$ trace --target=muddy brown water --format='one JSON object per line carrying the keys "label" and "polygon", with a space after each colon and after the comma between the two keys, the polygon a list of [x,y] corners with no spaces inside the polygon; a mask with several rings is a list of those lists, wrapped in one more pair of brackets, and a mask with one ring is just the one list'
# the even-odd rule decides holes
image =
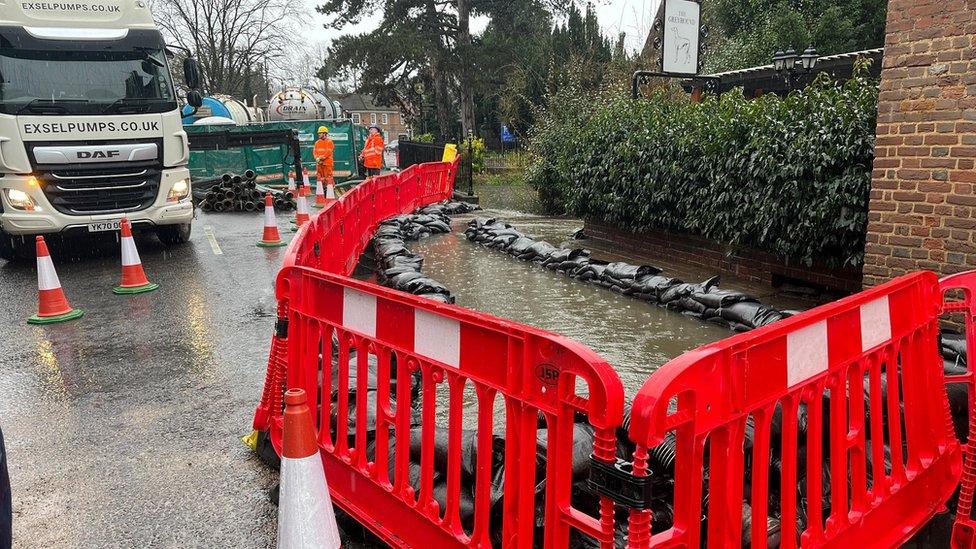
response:
{"label": "muddy brown water", "polygon": [[[462,233],[470,216],[457,216],[452,222],[453,233],[433,236],[417,242],[408,243],[408,247],[424,258],[424,273],[448,287],[454,295],[458,305],[547,330],[570,338],[589,346],[613,366],[622,380],[628,397],[633,395],[654,371],[670,360],[691,349],[733,335],[729,331],[640,300],[615,293],[598,286],[580,282],[532,263],[514,258],[500,251],[488,249],[466,240]],[[543,216],[520,209],[537,210],[530,188],[491,186],[476,189],[486,209],[475,215],[497,217],[511,223],[527,235],[558,245],[585,247],[585,241],[572,241],[569,235],[582,226],[582,220]]]}

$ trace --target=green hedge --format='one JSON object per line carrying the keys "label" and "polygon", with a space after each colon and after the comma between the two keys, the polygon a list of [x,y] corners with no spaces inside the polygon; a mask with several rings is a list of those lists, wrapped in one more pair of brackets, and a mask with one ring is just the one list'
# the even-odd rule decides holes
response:
{"label": "green hedge", "polygon": [[860,66],[854,78],[840,86],[824,78],[784,99],[771,94],[752,101],[733,91],[697,104],[661,94],[635,102],[618,92],[601,104],[593,97],[567,88],[550,96],[548,109],[531,137],[536,160],[526,176],[552,213],[566,212],[633,230],[659,228],[702,235],[717,241],[760,248],[808,264],[817,259],[832,265],[858,265],[862,263],[873,155],[878,84],[868,79]]}

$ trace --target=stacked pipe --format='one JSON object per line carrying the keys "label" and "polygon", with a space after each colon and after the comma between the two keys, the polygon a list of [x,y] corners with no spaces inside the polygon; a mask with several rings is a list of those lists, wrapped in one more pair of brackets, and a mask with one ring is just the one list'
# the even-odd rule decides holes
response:
{"label": "stacked pipe", "polygon": [[470,221],[464,233],[469,240],[507,253],[520,259],[535,262],[546,268],[581,281],[599,285],[614,291],[678,311],[685,315],[740,332],[746,331],[769,324],[791,315],[792,311],[782,311],[763,305],[755,298],[745,293],[718,288],[719,276],[697,283],[686,283],[676,278],[664,276],[659,268],[647,265],[634,265],[622,262],[608,262],[591,257],[589,250],[578,248],[558,248],[547,242],[534,240],[515,229],[512,225],[492,218],[477,218]]}
{"label": "stacked pipe", "polygon": [[286,211],[295,209],[296,205],[295,195],[289,191],[277,191],[257,184],[255,172],[247,169],[243,174],[226,173],[222,175],[218,182],[197,196],[201,209],[207,212],[220,212],[235,211],[244,212],[263,211],[265,193],[272,192],[275,208],[280,211]]}
{"label": "stacked pipe", "polygon": [[445,202],[423,208],[412,214],[397,216],[382,222],[371,240],[371,245],[378,267],[378,281],[385,286],[446,303],[454,303],[454,298],[448,289],[438,282],[423,275],[422,270],[423,259],[407,249],[404,243],[409,240],[418,240],[434,234],[450,233],[450,222],[448,215],[467,213],[478,207],[461,202]]}

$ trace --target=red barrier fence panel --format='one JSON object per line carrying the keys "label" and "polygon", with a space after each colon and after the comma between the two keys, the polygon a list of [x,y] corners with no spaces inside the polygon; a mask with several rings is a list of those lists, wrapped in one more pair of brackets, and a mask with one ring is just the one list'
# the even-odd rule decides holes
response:
{"label": "red barrier fence panel", "polygon": [[945,505],[960,476],[960,448],[951,429],[938,338],[941,297],[938,281],[933,273],[916,273],[754,331],[707,345],[669,362],[646,381],[634,400],[629,434],[635,444],[633,471],[636,476],[646,475],[660,444],[674,445],[673,524],[652,528],[650,511],[631,511],[628,547],[699,547],[706,540],[709,547],[766,547],[776,542],[781,546],[894,547],[906,540]]}
{"label": "red barrier fence panel", "polygon": [[[391,545],[409,547],[491,547],[567,547],[572,528],[611,545],[613,504],[604,498],[598,518],[572,507],[574,420],[582,412],[594,430],[593,457],[607,463],[614,463],[616,435],[624,407],[621,381],[610,366],[583,345],[537,329],[310,268],[294,267],[284,271],[281,280],[288,295],[289,322],[287,388],[300,387],[321,404],[318,416],[319,439],[330,490],[335,502]],[[461,436],[473,427],[477,435],[472,457],[465,458]],[[503,480],[492,479],[493,460],[502,458],[505,464]],[[538,470],[539,435],[545,430],[544,470]],[[447,441],[446,455],[435,455],[435,436]],[[280,441],[280,420],[271,421],[272,441]],[[534,540],[535,525],[545,521],[544,539]],[[499,433],[504,433],[504,445],[499,447]],[[545,496],[537,498],[540,483]]]}
{"label": "red barrier fence panel", "polygon": [[973,502],[976,489],[976,410],[976,375],[970,361],[976,357],[976,272],[966,272],[946,277],[939,282],[944,301],[943,312],[951,315],[957,313],[962,313],[966,340],[966,363],[961,372],[954,375],[946,375],[947,388],[955,383],[963,385],[968,394],[968,430],[963,451],[963,469],[952,539],[952,546],[958,548],[976,548],[976,521],[973,517]]}
{"label": "red barrier fence panel", "polygon": [[[623,413],[623,385],[611,366],[583,345],[537,329],[347,278],[381,220],[451,197],[458,161],[414,166],[402,173],[370,179],[315,216],[291,245],[277,284],[280,314],[263,397],[255,414],[254,429],[270,432],[272,444],[280,451],[282,391],[300,386],[318,406],[317,425],[323,461],[333,501],[393,546],[566,547],[574,530],[612,547],[613,503],[602,497],[595,517],[572,506],[574,444],[579,444],[574,427],[583,413],[592,429],[591,458],[606,465],[615,462],[616,435]],[[447,442],[444,456],[436,452],[435,437]],[[545,525],[540,539],[536,538],[539,523]]]}

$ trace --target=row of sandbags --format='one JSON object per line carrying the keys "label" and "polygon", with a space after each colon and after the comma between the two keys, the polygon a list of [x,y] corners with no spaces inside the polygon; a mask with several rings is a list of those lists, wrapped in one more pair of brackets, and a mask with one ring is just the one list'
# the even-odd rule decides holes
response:
{"label": "row of sandbags", "polygon": [[380,284],[402,291],[446,303],[454,303],[454,298],[446,287],[422,273],[423,259],[406,248],[405,242],[425,238],[433,234],[449,233],[451,229],[449,215],[467,213],[478,207],[462,202],[452,200],[424,207],[412,214],[399,215],[381,222],[371,241],[371,247],[377,266],[377,277]]}
{"label": "row of sandbags", "polygon": [[578,280],[602,286],[616,292],[661,305],[686,315],[740,332],[769,324],[791,315],[792,311],[782,311],[764,305],[752,296],[738,291],[718,288],[719,276],[697,283],[686,283],[676,278],[662,275],[659,268],[647,265],[634,265],[623,262],[608,262],[591,257],[590,251],[582,248],[561,248],[541,240],[536,240],[520,232],[511,225],[493,218],[477,218],[470,221],[464,233],[468,239],[490,248],[501,250],[517,258],[537,263],[548,269],[559,272]]}

